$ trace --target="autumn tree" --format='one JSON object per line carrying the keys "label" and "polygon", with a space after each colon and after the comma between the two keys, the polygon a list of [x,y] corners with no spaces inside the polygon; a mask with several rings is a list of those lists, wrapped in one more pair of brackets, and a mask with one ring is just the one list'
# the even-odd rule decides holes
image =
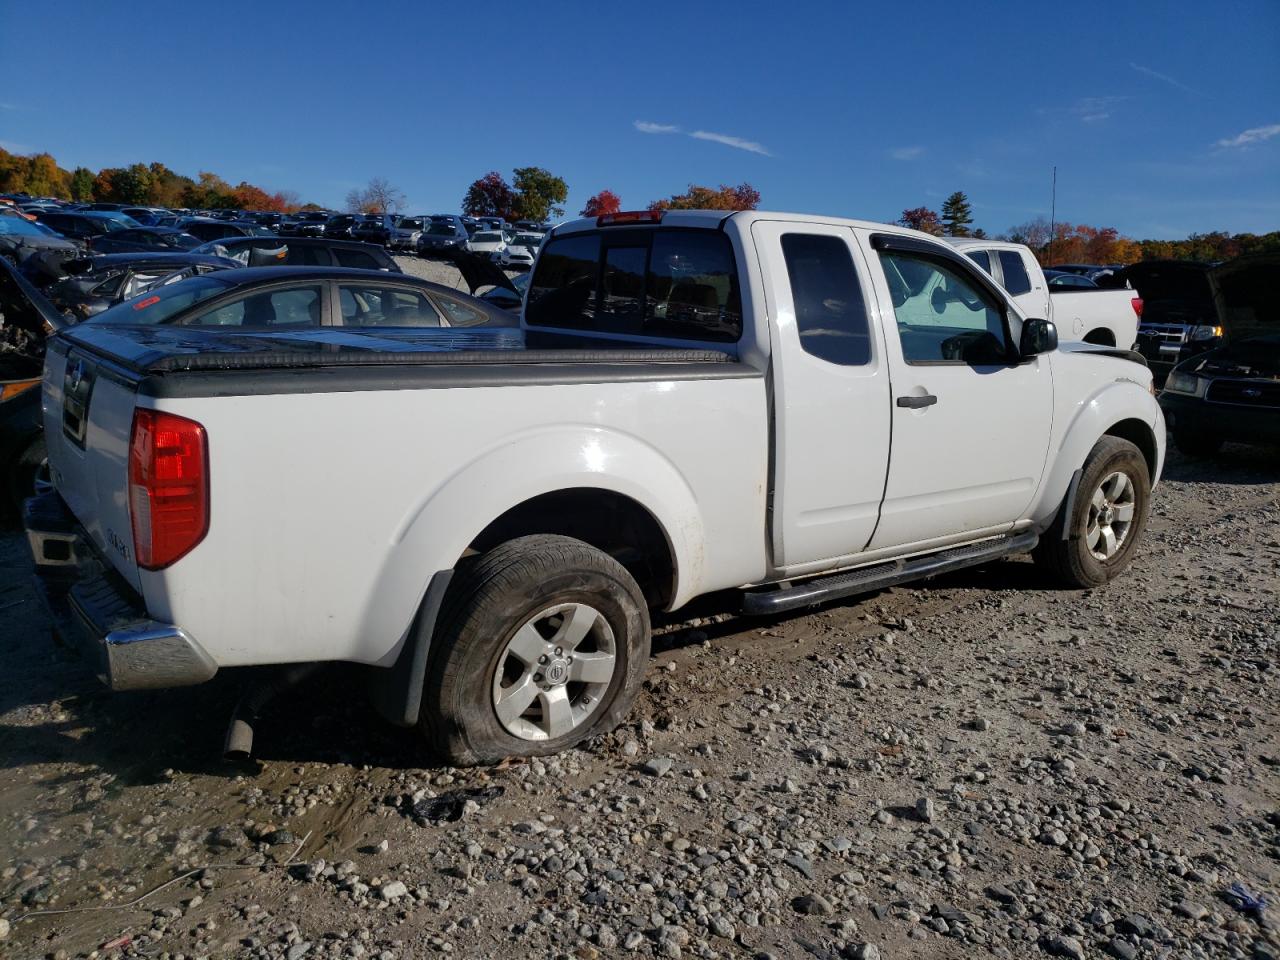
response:
{"label": "autumn tree", "polygon": [[606,188],[588,199],[581,212],[581,216],[588,217],[595,217],[617,213],[621,208],[621,200],[616,194]]}
{"label": "autumn tree", "polygon": [[653,201],[647,208],[653,211],[663,210],[700,209],[738,211],[757,209],[760,199],[759,191],[746,182],[736,186],[721,185],[716,189],[690,184],[685,193],[674,195],[668,199]]}
{"label": "autumn tree", "polygon": [[969,235],[969,227],[973,222],[971,206],[966,195],[961,191],[956,191],[946,198],[942,207],[942,223],[946,235],[954,237],[965,237]]}
{"label": "autumn tree", "polygon": [[238,209],[269,212],[284,212],[284,199],[277,194],[270,194],[261,188],[243,181],[231,191],[232,206]]}
{"label": "autumn tree", "polygon": [[373,177],[364,188],[352,190],[347,194],[346,203],[348,211],[354,213],[368,213],[393,214],[398,212],[407,204],[407,199],[403,191],[393,185],[385,177]]}
{"label": "autumn tree", "polygon": [[938,236],[942,236],[942,225],[938,213],[924,206],[915,208],[903,209],[901,217],[895,222],[905,227]]}
{"label": "autumn tree", "polygon": [[201,170],[198,174],[199,182],[194,182],[183,191],[182,205],[189,208],[204,209],[214,209],[232,207],[233,203],[230,196],[232,187],[215,173]]}
{"label": "autumn tree", "polygon": [[511,187],[497,171],[492,171],[470,184],[462,201],[462,213],[475,217],[499,217],[510,220],[516,219],[514,212],[516,196]]}
{"label": "autumn tree", "polygon": [[564,203],[568,194],[568,186],[565,180],[540,167],[523,167],[513,169],[513,183],[515,192],[514,211],[519,219],[526,219],[540,222],[564,216]]}

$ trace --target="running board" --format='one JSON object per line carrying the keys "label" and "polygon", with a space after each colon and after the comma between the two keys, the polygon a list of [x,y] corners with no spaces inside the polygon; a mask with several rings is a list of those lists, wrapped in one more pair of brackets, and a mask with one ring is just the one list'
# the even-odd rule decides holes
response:
{"label": "running board", "polygon": [[829,601],[878,590],[980,564],[1006,556],[1031,552],[1040,538],[1035,532],[1025,532],[948,550],[938,553],[893,561],[799,583],[791,586],[744,592],[742,596],[742,613],[748,615],[769,615],[783,613]]}

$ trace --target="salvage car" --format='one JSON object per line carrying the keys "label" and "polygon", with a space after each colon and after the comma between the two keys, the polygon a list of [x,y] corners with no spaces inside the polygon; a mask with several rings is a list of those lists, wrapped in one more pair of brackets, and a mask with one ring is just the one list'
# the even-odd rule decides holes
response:
{"label": "salvage car", "polygon": [[503,233],[499,231],[478,231],[466,242],[466,247],[469,252],[488,257],[496,262],[506,248],[507,244]]}
{"label": "salvage car", "polygon": [[424,216],[401,217],[391,233],[387,245],[391,250],[404,251],[416,251],[419,238],[428,227],[430,220]]}
{"label": "salvage car", "polygon": [[352,237],[357,240],[382,246],[389,246],[400,219],[397,215],[384,214],[367,216],[352,228]]}
{"label": "salvage car", "polygon": [[1053,320],[1063,338],[1095,344],[1133,348],[1138,336],[1138,327],[1143,309],[1142,297],[1126,289],[1099,289],[1095,287],[1076,287],[1049,283],[1034,254],[1026,245],[978,238],[950,238],[949,242],[993,276],[1009,293],[1027,315]]}
{"label": "salvage car", "polygon": [[[1147,368],[1127,350],[1058,341],[1051,321],[1025,316],[993,278],[941,240],[897,226],[778,212],[641,211],[561,223],[547,238],[529,285],[521,348],[480,340],[477,329],[442,331],[431,350],[410,339],[366,354],[356,333],[305,330],[350,317],[341,288],[393,285],[386,275],[351,277],[288,278],[291,336],[279,335],[279,305],[263,299],[258,333],[242,325],[258,313],[235,286],[252,270],[191,279],[56,335],[47,352],[43,399],[53,492],[27,502],[24,524],[58,629],[91,650],[102,676],[117,690],[199,683],[234,665],[365,663],[379,710],[395,722],[419,727],[443,760],[459,766],[557,752],[613,727],[626,715],[650,660],[650,611],[678,611],[698,596],[736,597],[744,613],[776,615],[1028,551],[1051,577],[1072,588],[1098,587],[1121,575],[1138,551],[1163,463],[1165,427]],[[260,691],[236,714],[227,745],[240,754],[248,745]],[[265,297],[278,275],[260,270],[252,297]],[[225,337],[205,324],[225,315],[238,333]]]}
{"label": "salvage car", "polygon": [[1224,330],[1215,296],[1213,265],[1197,261],[1152,260],[1136,263],[1124,269],[1118,276],[1133,287],[1143,299],[1144,311],[1139,331],[1138,347],[1156,374],[1158,383],[1178,363],[1189,356],[1216,348],[1221,344]]}
{"label": "salvage car", "polygon": [[354,241],[298,236],[284,237],[225,238],[195,248],[192,252],[233,259],[245,266],[333,266],[379,270],[396,273],[403,272],[393,258],[380,246]]}
{"label": "salvage car", "polygon": [[420,234],[417,244],[417,252],[420,257],[442,256],[447,257],[457,250],[467,250],[469,234],[460,221],[452,220],[438,220],[434,218],[427,229]]}
{"label": "salvage car", "polygon": [[95,239],[112,232],[139,227],[138,223],[126,215],[115,211],[86,210],[72,213],[62,212],[41,212],[36,216],[39,222],[87,250],[92,249]]}
{"label": "salvage car", "polygon": [[[1196,340],[1182,346],[1181,359],[1168,375],[1159,399],[1176,446],[1188,456],[1213,456],[1225,442],[1280,444],[1280,306],[1277,302],[1277,279],[1280,275],[1280,253],[1240,257],[1209,270],[1205,278],[1211,291],[1212,314],[1184,315],[1184,320],[1199,321],[1191,329],[1212,327],[1214,335],[1203,349],[1195,349]],[[1197,275],[1189,272],[1180,275],[1186,280]],[[1169,315],[1162,314],[1167,329]]]}
{"label": "salvage car", "polygon": [[202,241],[181,228],[167,227],[140,227],[121,230],[95,237],[92,245],[95,253],[172,252],[190,250],[200,245]]}
{"label": "salvage car", "polygon": [[209,218],[195,218],[181,221],[179,225],[181,229],[196,237],[203,243],[229,237],[275,236],[270,229],[249,221],[234,221]]}
{"label": "salvage car", "polygon": [[172,283],[187,277],[241,267],[236,260],[187,252],[178,253],[112,254],[65,261],[61,265],[65,275],[48,286],[45,294],[55,307],[77,322],[100,314],[113,306],[163,283]]}
{"label": "salvage car", "polygon": [[0,257],[17,264],[38,253],[50,252],[63,257],[79,256],[82,251],[80,246],[37,222],[33,222],[16,215],[0,215]]}

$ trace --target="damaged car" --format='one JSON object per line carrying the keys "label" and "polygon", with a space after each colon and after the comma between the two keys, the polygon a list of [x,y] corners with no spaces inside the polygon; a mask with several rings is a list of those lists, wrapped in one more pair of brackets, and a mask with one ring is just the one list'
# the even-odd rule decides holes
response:
{"label": "damaged car", "polygon": [[114,254],[70,260],[62,264],[66,275],[47,286],[46,295],[55,308],[77,321],[83,321],[156,286],[173,283],[186,278],[239,267],[241,263],[229,258],[190,253],[158,253],[154,254]]}
{"label": "damaged car", "polygon": [[1276,277],[1280,275],[1280,253],[1241,257],[1207,271],[1208,295],[1195,301],[1200,310],[1193,318],[1193,330],[1208,328],[1214,331],[1207,348],[1184,357],[1169,373],[1159,399],[1176,447],[1189,456],[1206,457],[1216,454],[1225,442],[1280,444],[1280,305],[1276,298]]}
{"label": "damaged car", "polygon": [[20,264],[36,253],[52,253],[66,257],[81,256],[80,247],[45,226],[16,215],[0,215],[0,257],[7,259],[14,264]]}

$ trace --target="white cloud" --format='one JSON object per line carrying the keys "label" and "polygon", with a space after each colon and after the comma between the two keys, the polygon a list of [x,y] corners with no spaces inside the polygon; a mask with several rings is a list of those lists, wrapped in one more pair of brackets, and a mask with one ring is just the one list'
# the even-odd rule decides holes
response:
{"label": "white cloud", "polygon": [[1183,90],[1187,92],[1196,93],[1197,91],[1171,76],[1157,71],[1151,68],[1131,62],[1129,65],[1134,70],[1145,75],[1161,81],[1176,88]]}
{"label": "white cloud", "polygon": [[889,156],[894,159],[904,161],[912,160],[921,156],[925,151],[923,147],[917,146],[896,148],[889,151]]}
{"label": "white cloud", "polygon": [[648,134],[668,134],[680,132],[680,128],[675,125],[662,124],[645,121],[637,120],[632,124],[637,131]]}
{"label": "white cloud", "polygon": [[770,152],[758,142],[750,141],[739,137],[701,130],[697,130],[689,134],[691,138],[719,143],[724,145],[765,156],[771,156]]}
{"label": "white cloud", "polygon": [[1244,147],[1252,144],[1259,143],[1280,135],[1280,123],[1247,129],[1234,137],[1217,141],[1216,146],[1224,148],[1231,148]]}

